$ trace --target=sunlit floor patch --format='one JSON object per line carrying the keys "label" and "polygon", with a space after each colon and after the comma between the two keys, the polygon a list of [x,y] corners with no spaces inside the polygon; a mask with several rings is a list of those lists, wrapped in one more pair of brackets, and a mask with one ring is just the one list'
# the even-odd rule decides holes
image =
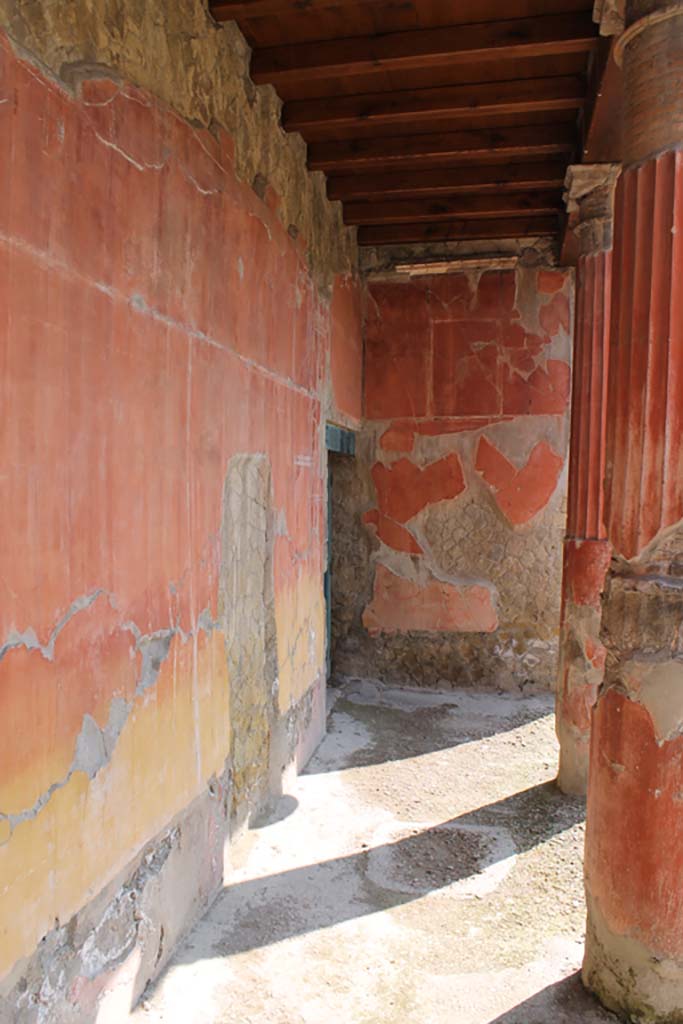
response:
{"label": "sunlit floor patch", "polygon": [[585,912],[582,892],[583,801],[562,796],[552,784],[557,760],[551,699],[458,691],[448,695],[397,691],[357,679],[337,692],[327,736],[304,775],[291,787],[286,810],[245,834],[232,852],[225,888],[133,1016],[141,1024],[475,1024],[604,1024],[613,1020],[582,989],[579,978]]}
{"label": "sunlit floor patch", "polygon": [[445,899],[482,897],[493,891],[513,867],[516,850],[508,832],[488,825],[461,824],[448,822],[436,826],[414,822],[378,830],[373,836],[366,876],[377,888],[393,892],[418,895],[441,894]]}

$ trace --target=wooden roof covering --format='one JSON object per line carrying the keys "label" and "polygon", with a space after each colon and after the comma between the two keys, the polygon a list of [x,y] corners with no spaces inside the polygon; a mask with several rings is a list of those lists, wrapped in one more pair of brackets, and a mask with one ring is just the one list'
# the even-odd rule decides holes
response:
{"label": "wooden roof covering", "polygon": [[210,0],[212,13],[219,20],[235,19],[253,50],[251,73],[256,84],[271,83],[284,102],[282,119],[285,129],[300,132],[308,144],[309,167],[326,172],[330,198],[343,201],[345,222],[358,226],[360,245],[551,235],[559,233],[562,222],[562,187],[567,165],[578,159],[585,138],[600,65],[605,65],[605,49],[592,18],[593,0],[355,0]]}

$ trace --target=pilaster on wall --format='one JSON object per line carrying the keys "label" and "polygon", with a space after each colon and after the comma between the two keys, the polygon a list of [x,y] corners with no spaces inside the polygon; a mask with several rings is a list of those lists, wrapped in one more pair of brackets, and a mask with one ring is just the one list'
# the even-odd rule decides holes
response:
{"label": "pilaster on wall", "polygon": [[606,413],[611,274],[612,223],[614,192],[620,166],[612,164],[570,166],[567,176],[565,197],[569,214],[575,217],[574,231],[580,245],[576,279],[576,305],[568,495],[567,534],[564,546],[561,625],[557,691],[556,724],[560,747],[558,785],[566,793],[586,793],[591,712],[603,674],[605,651],[600,639],[600,600],[610,556],[604,523],[603,483],[605,464]]}
{"label": "pilaster on wall", "polygon": [[630,0],[626,5],[626,30],[617,44],[625,79],[625,167],[616,196],[606,458],[606,529],[613,553],[604,602],[602,634],[606,649],[605,675],[593,716],[586,844],[588,922],[584,980],[608,1006],[633,1021],[670,1022],[683,1020],[683,802],[681,798],[681,762],[683,758],[683,645],[681,641],[683,552],[683,55],[683,4]]}

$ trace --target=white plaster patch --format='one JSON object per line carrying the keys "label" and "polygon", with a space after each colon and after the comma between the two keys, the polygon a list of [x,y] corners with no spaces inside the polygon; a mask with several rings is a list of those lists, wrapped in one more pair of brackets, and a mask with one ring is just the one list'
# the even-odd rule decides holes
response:
{"label": "white plaster patch", "polygon": [[669,662],[644,665],[640,663],[629,663],[628,668],[639,681],[639,689],[636,699],[647,709],[652,719],[659,745],[682,733],[683,727],[683,662],[670,661]]}

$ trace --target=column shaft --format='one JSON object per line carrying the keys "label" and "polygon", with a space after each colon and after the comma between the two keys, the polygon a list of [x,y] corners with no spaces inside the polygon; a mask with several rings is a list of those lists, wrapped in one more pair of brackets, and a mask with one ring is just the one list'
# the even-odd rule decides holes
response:
{"label": "column shaft", "polygon": [[603,677],[605,650],[600,638],[601,598],[611,553],[604,522],[604,485],[612,253],[610,249],[613,194],[618,168],[613,165],[579,166],[569,169],[567,207],[579,217],[578,233],[581,247],[576,274],[576,306],[568,492],[567,534],[564,547],[562,608],[556,706],[556,728],[560,746],[558,784],[565,793],[584,794],[587,788],[591,710]]}
{"label": "column shaft", "polygon": [[613,554],[603,605],[602,637],[606,648],[605,678],[593,713],[585,863],[588,915],[584,981],[609,1006],[629,1021],[683,1023],[683,155],[676,147],[683,145],[683,7],[636,0],[627,6],[624,44],[626,154],[630,165],[621,176],[616,198],[606,466],[606,523]]}

